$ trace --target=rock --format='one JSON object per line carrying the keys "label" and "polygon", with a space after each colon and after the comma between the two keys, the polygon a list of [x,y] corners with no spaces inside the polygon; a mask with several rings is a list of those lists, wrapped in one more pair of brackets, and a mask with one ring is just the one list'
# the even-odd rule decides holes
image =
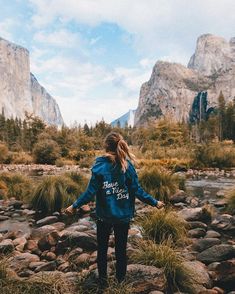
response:
{"label": "rock", "polygon": [[218,286],[226,290],[226,291],[230,291],[235,289],[235,259],[231,259],[231,260],[224,261],[219,264],[216,268],[216,273],[217,277],[215,283]]}
{"label": "rock", "polygon": [[48,262],[43,265],[37,267],[35,270],[36,274],[37,272],[46,271],[54,271],[56,269],[56,265],[57,266],[55,261],[50,261],[52,262]]}
{"label": "rock", "polygon": [[15,246],[22,245],[23,247],[23,249],[26,243],[27,243],[27,239],[24,237],[20,237],[13,240],[14,247]]}
{"label": "rock", "polygon": [[206,264],[212,263],[213,262],[222,261],[235,257],[235,246],[231,245],[222,244],[218,245],[215,245],[203,251],[197,255],[197,259],[200,261],[201,261]]}
{"label": "rock", "polygon": [[0,221],[4,221],[9,219],[9,216],[4,215],[0,215]]}
{"label": "rock", "polygon": [[68,259],[72,261],[72,260],[76,259],[76,257],[80,255],[81,253],[82,255],[83,249],[81,248],[77,248],[73,249],[70,253],[69,252]]}
{"label": "rock", "polygon": [[38,267],[46,264],[46,262],[44,261],[36,261],[38,262],[33,262],[29,263],[28,268],[32,270],[34,270]]}
{"label": "rock", "polygon": [[25,245],[25,249],[24,247],[25,250],[34,251],[38,249],[38,246],[36,241],[34,240],[27,240],[27,243]]}
{"label": "rock", "polygon": [[0,67],[0,76],[2,77],[0,81],[0,102],[0,109],[4,109],[4,115],[8,118],[15,117],[23,119],[25,116],[25,112],[31,113],[39,117],[49,124],[58,125],[63,125],[63,120],[58,105],[54,99],[46,91],[38,82],[34,76],[30,73],[29,56],[28,50],[22,47],[0,38],[0,58],[1,62]]}
{"label": "rock", "polygon": [[36,262],[40,261],[40,258],[36,255],[28,253],[21,253],[9,259],[9,264],[11,269],[12,269],[17,273],[22,271],[28,267],[31,262]]}
{"label": "rock", "polygon": [[58,271],[64,272],[68,272],[70,269],[70,263],[69,262],[65,262],[61,264],[58,266]]}
{"label": "rock", "polygon": [[235,216],[234,216],[227,214],[221,214],[223,215],[218,215],[212,222],[211,224],[214,229],[221,230],[227,232],[235,233]]}
{"label": "rock", "polygon": [[58,217],[56,216],[48,216],[44,218],[37,221],[36,224],[37,226],[41,226],[48,225],[52,224],[58,221]]}
{"label": "rock", "polygon": [[204,210],[203,208],[199,207],[195,208],[185,208],[179,212],[178,211],[179,216],[183,218],[187,221],[206,221],[208,219],[207,215]]}
{"label": "rock", "polygon": [[138,264],[131,264],[127,266],[127,279],[131,282],[133,286],[132,293],[148,293],[156,290],[161,291],[165,290],[166,286],[166,280],[163,269],[159,269],[153,266],[149,266]]}
{"label": "rock", "polygon": [[22,278],[26,278],[31,276],[35,273],[34,272],[28,269],[24,269],[24,270],[18,273],[18,276]]}
{"label": "rock", "polygon": [[40,227],[32,230],[31,234],[31,238],[34,239],[39,239],[52,232],[56,230],[55,229],[54,226],[50,225],[47,225]]}
{"label": "rock", "polygon": [[194,221],[189,221],[188,224],[189,228],[192,229],[198,228],[202,228],[206,230],[207,228],[207,224],[203,223],[204,222]]}
{"label": "rock", "polygon": [[90,259],[90,255],[86,253],[82,253],[81,255],[77,256],[77,258],[73,261],[75,265],[79,267],[81,266],[88,265]]}
{"label": "rock", "polygon": [[6,239],[0,242],[0,253],[3,254],[7,254],[11,253],[14,249],[14,245],[11,239]]}
{"label": "rock", "polygon": [[56,260],[56,256],[55,253],[48,251],[50,252],[48,252],[42,257],[45,259],[49,261],[51,261]]}
{"label": "rock", "polygon": [[57,243],[60,237],[58,233],[56,232],[58,231],[54,231],[50,233],[49,233],[41,238],[38,242],[38,246],[41,251],[49,250],[52,246],[56,246]]}
{"label": "rock", "polygon": [[204,229],[200,228],[196,228],[188,231],[188,236],[192,238],[197,238],[204,237],[206,235],[206,231]]}
{"label": "rock", "polygon": [[201,252],[215,245],[221,244],[221,240],[216,238],[202,238],[204,239],[200,239],[194,242],[194,244],[192,246],[193,249],[199,252]]}
{"label": "rock", "polygon": [[173,194],[170,198],[170,202],[172,203],[176,203],[183,202],[186,200],[187,196],[186,192],[182,190],[177,191],[174,195]]}
{"label": "rock", "polygon": [[221,236],[221,234],[217,232],[212,230],[208,230],[206,234],[205,238],[220,238]]}
{"label": "rock", "polygon": [[210,288],[212,286],[212,282],[210,278],[206,268],[204,264],[198,261],[186,261],[181,265],[185,266],[192,275],[194,283],[193,282],[193,287],[195,291],[195,293],[198,293],[206,288]]}
{"label": "rock", "polygon": [[61,222],[55,222],[57,223],[53,223],[52,225],[55,229],[55,230],[59,232],[60,231],[64,230],[65,226],[65,223]]}
{"label": "rock", "polygon": [[144,124],[149,120],[155,120],[162,117],[170,117],[175,121],[188,121],[194,100],[195,94],[201,91],[208,91],[209,105],[217,105],[220,90],[229,102],[229,97],[234,97],[235,82],[233,79],[235,72],[234,59],[235,61],[234,46],[234,42],[228,42],[223,38],[208,34],[199,37],[197,41],[196,51],[192,56],[187,67],[180,64],[163,61],[157,61],[154,67],[149,81],[145,82],[141,87],[139,99],[138,107],[135,113],[135,117],[134,121],[136,126]]}
{"label": "rock", "polygon": [[23,202],[19,200],[12,200],[10,203],[11,207],[12,205],[15,210],[16,210],[21,208],[23,204]]}
{"label": "rock", "polygon": [[83,249],[88,251],[92,251],[96,250],[97,246],[97,241],[95,236],[82,232],[78,232],[64,231],[63,235],[62,235],[60,240],[63,244],[63,246],[70,246],[72,247],[77,246]]}

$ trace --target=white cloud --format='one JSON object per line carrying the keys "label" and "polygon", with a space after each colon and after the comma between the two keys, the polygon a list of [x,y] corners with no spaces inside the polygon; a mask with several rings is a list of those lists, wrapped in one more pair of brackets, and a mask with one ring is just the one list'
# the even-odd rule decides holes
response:
{"label": "white cloud", "polygon": [[[79,23],[95,26],[101,23],[113,23],[117,25],[134,36],[135,44],[135,49],[147,52],[158,52],[162,55],[169,55],[167,47],[170,43],[175,41],[181,44],[181,48],[186,47],[192,44],[182,44],[182,42],[195,42],[195,38],[200,34],[210,32],[216,34],[220,34],[230,38],[233,31],[235,20],[235,0],[199,0],[195,1],[181,0],[114,0],[30,0],[36,9],[36,13],[32,19],[35,26],[40,27],[44,26],[52,22],[53,20],[58,19],[62,22],[66,22],[72,20]],[[163,49],[167,52],[161,52]]]}
{"label": "white cloud", "polygon": [[34,36],[34,40],[38,42],[47,44],[48,46],[63,47],[67,47],[71,48],[75,46],[80,46],[82,42],[80,34],[76,33],[73,33],[67,30],[63,29],[56,31],[49,33],[48,33],[41,31],[37,32]]}

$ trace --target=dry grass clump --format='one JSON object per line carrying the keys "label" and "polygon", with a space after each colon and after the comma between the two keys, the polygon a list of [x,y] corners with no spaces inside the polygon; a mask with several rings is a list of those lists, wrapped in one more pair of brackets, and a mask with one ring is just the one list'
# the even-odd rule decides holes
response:
{"label": "dry grass clump", "polygon": [[176,192],[179,187],[179,178],[175,175],[173,175],[170,171],[154,166],[150,168],[145,168],[140,172],[139,176],[140,182],[143,187],[148,193],[152,195],[158,199],[162,200],[166,203],[170,203],[170,196]]}
{"label": "dry grass clump", "polygon": [[153,209],[150,213],[140,217],[137,219],[137,223],[140,227],[142,234],[145,239],[150,239],[156,242],[156,243],[160,243],[166,240],[170,239],[174,242],[179,244],[184,243],[187,239],[187,228],[186,230],[187,223],[184,219],[179,216],[174,210],[170,209],[163,210],[163,209],[159,210]]}
{"label": "dry grass clump", "polygon": [[[27,177],[19,173],[14,173],[4,172],[0,174],[0,182],[2,183],[1,187],[3,187],[1,189],[5,190],[5,197],[8,198],[14,197],[18,200],[22,200],[25,201],[29,200],[30,197],[32,193],[33,188],[33,184],[31,180]],[[4,188],[4,184],[5,186],[7,188]]]}
{"label": "dry grass clump", "polygon": [[84,191],[87,184],[87,178],[78,173],[69,173],[62,176],[49,176],[44,178],[41,183],[39,183],[35,190],[33,194],[32,203],[34,209],[42,211],[44,213],[52,213],[56,211],[61,211],[62,208],[67,206],[73,202],[74,202],[77,197]]}
{"label": "dry grass clump", "polygon": [[168,288],[172,290],[175,289],[187,289],[187,293],[192,293],[192,287],[194,283],[193,275],[183,264],[184,259],[183,259],[178,251],[172,245],[172,240],[167,240],[162,243],[157,244],[150,240],[143,240],[138,242],[136,245],[136,250],[133,251],[131,258],[133,262],[142,264],[147,265],[155,266],[159,268],[163,268],[168,282]]}
{"label": "dry grass clump", "polygon": [[235,186],[234,188],[228,191],[225,196],[227,200],[227,203],[228,211],[232,213],[233,215],[235,212]]}

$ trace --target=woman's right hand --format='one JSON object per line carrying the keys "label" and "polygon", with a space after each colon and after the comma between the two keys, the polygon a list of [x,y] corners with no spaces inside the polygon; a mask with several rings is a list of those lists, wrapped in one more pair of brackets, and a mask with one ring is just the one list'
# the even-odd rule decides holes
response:
{"label": "woman's right hand", "polygon": [[70,206],[66,208],[64,212],[69,215],[71,215],[75,213],[76,209],[72,207],[74,206],[71,205]]}
{"label": "woman's right hand", "polygon": [[158,201],[156,207],[159,209],[163,208],[165,205],[165,203],[161,201]]}

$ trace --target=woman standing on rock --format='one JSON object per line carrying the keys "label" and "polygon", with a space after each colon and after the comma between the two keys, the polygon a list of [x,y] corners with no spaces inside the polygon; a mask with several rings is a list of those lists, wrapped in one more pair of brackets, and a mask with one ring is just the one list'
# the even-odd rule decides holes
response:
{"label": "woman standing on rock", "polygon": [[121,135],[112,131],[105,139],[105,155],[97,158],[92,170],[92,175],[86,191],[70,206],[66,209],[66,213],[70,214],[74,213],[75,209],[89,202],[96,196],[97,233],[97,238],[98,248],[97,259],[99,279],[100,283],[104,285],[107,284],[107,256],[108,242],[112,227],[114,231],[115,241],[116,271],[116,277],[119,283],[125,279],[127,264],[126,247],[130,220],[133,218],[135,210],[135,197],[148,204],[159,208],[163,207],[164,203],[155,199],[141,188],[139,184],[137,175],[134,167],[130,160],[134,158],[130,152],[127,144]]}

